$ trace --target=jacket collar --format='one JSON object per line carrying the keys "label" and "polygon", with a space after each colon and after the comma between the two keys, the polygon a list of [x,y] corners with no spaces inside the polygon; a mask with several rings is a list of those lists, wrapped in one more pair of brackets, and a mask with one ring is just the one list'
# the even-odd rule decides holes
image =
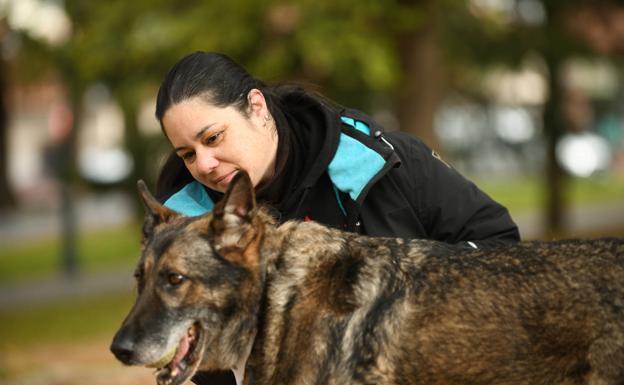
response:
{"label": "jacket collar", "polygon": [[[384,139],[381,131],[371,119],[363,120],[357,120],[352,115],[342,115],[341,120],[344,124],[341,133],[338,147],[327,169],[330,178],[337,189],[348,194],[353,201],[361,205],[372,185],[392,168],[401,164],[391,144]],[[359,119],[366,119],[366,115],[360,114]]]}
{"label": "jacket collar", "polygon": [[[372,186],[392,168],[401,164],[390,143],[385,140],[381,128],[371,119],[360,111],[343,109],[339,112],[325,105],[320,105],[321,116],[323,120],[319,126],[326,127],[324,144],[315,152],[315,158],[311,167],[306,168],[306,173],[298,182],[294,192],[288,195],[288,201],[282,206],[289,209],[305,198],[305,190],[313,187],[326,170],[332,182],[337,189],[348,194],[353,201],[361,204]],[[212,210],[214,203],[204,187],[198,181],[193,181],[174,194],[165,202],[165,206],[188,216],[201,215]],[[306,124],[306,129],[314,128]]]}

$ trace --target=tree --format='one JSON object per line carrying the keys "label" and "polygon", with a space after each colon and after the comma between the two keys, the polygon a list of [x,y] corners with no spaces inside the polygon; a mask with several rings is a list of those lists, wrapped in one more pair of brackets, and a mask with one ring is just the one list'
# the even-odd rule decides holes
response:
{"label": "tree", "polygon": [[[562,112],[563,95],[562,67],[569,59],[580,57],[592,57],[618,54],[624,50],[624,33],[621,26],[624,21],[624,9],[621,2],[606,0],[597,1],[579,0],[511,0],[505,3],[512,6],[503,11],[477,7],[479,1],[439,1],[444,19],[443,27],[436,29],[444,62],[449,74],[448,80],[454,88],[465,89],[466,83],[462,84],[462,74],[469,68],[479,68],[478,73],[500,64],[514,69],[529,55],[540,57],[547,71],[549,90],[549,97],[543,108],[542,118],[547,144],[546,166],[544,176],[546,237],[555,237],[564,232],[563,215],[566,205],[565,187],[566,177],[555,157],[555,145],[565,130]],[[428,13],[435,17],[436,13]]]}
{"label": "tree", "polygon": [[[461,86],[461,74],[467,68],[486,68],[495,64],[516,65],[529,53],[541,55],[550,73],[551,97],[544,109],[545,126],[549,140],[548,187],[548,226],[554,234],[561,230],[561,214],[564,203],[561,190],[561,171],[554,159],[554,144],[561,132],[559,71],[561,63],[574,55],[593,55],[594,51],[579,42],[569,29],[569,17],[578,9],[591,9],[597,2],[585,0],[509,0],[515,11],[501,16],[491,12],[479,12],[476,0],[429,0],[423,1],[393,0],[382,3],[372,0],[299,1],[295,2],[235,0],[224,2],[187,1],[182,4],[159,0],[89,2],[81,0],[66,0],[65,5],[74,23],[74,35],[61,54],[74,69],[68,74],[79,88],[91,82],[104,82],[124,105],[128,145],[135,157],[136,169],[132,179],[145,175],[146,160],[145,140],[136,129],[135,114],[140,100],[152,95],[168,68],[183,55],[195,50],[221,51],[233,57],[261,78],[269,80],[305,79],[319,85],[333,98],[367,110],[374,94],[399,94],[398,108],[401,129],[417,134],[435,146],[435,137],[432,132],[434,113],[447,87]],[[530,21],[518,11],[528,5],[545,14],[544,20]]]}
{"label": "tree", "polygon": [[[320,85],[332,95],[341,95],[364,104],[372,92],[390,88],[397,80],[395,65],[383,24],[371,29],[377,20],[385,20],[384,7],[372,1],[357,3],[353,1],[323,2],[302,1],[288,6],[280,2],[259,3],[247,0],[235,0],[224,2],[187,1],[182,5],[164,1],[136,1],[112,0],[105,2],[88,2],[77,0],[67,0],[65,5],[74,23],[74,34],[69,43],[60,50],[75,67],[72,81],[84,85],[94,81],[106,84],[121,104],[124,111],[127,134],[127,145],[134,157],[135,171],[130,180],[146,177],[146,159],[145,140],[136,127],[136,112],[140,101],[155,95],[157,86],[170,66],[183,55],[196,50],[211,50],[225,52],[246,66],[255,74],[267,80],[304,79]],[[362,92],[362,83],[370,88],[370,93]]]}
{"label": "tree", "polygon": [[[9,183],[8,172],[8,129],[9,113],[6,104],[6,98],[8,86],[6,81],[7,65],[3,59],[0,59],[0,209],[13,207],[15,204],[15,199]],[[0,41],[2,40],[2,36],[0,36]]]}

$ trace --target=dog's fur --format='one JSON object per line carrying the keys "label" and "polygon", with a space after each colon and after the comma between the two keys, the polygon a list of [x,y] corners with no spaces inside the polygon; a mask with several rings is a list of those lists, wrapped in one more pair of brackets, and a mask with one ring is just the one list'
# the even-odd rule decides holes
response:
{"label": "dog's fur", "polygon": [[469,250],[433,241],[365,237],[328,228],[312,222],[289,222],[277,227],[266,211],[255,206],[252,185],[246,173],[239,173],[212,213],[197,217],[182,217],[158,204],[143,187],[142,192],[148,211],[144,228],[143,252],[138,268],[138,300],[114,339],[112,350],[126,364],[151,365],[176,347],[188,330],[195,330],[193,354],[199,359],[188,359],[190,367],[172,375],[170,365],[160,362],[159,384],[178,384],[187,380],[197,369],[245,369],[245,383],[264,384],[565,384],[624,385],[624,239],[606,239],[586,241],[526,242],[489,250]]}

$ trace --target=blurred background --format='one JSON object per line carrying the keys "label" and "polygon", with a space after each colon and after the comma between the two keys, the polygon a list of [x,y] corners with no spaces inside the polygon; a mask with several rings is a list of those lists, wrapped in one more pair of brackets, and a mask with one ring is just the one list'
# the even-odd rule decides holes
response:
{"label": "blurred background", "polygon": [[155,95],[165,73],[181,56],[196,50],[224,51],[264,81],[305,81],[341,104],[367,111],[389,130],[403,130],[421,137],[452,165],[509,208],[525,239],[624,236],[624,1],[527,0],[320,0],[278,1],[230,0],[225,2],[198,0],[0,0],[0,384],[154,384],[150,369],[121,367],[107,350],[110,340],[133,302],[132,268],[138,257],[142,209],[136,198],[135,181],[141,177],[153,188],[156,174],[168,149],[154,115]]}

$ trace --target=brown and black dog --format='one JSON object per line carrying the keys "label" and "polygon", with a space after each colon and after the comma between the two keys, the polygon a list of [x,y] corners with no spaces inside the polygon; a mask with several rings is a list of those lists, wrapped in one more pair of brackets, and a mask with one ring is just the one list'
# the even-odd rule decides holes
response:
{"label": "brown and black dog", "polygon": [[137,268],[138,299],[114,339],[111,349],[124,364],[157,367],[159,385],[178,385],[188,380],[197,370],[233,369],[239,383],[265,385],[274,384],[427,384],[563,384],[624,385],[624,239],[607,239],[584,241],[526,242],[489,250],[468,250],[433,241],[365,237],[328,228],[313,222],[287,222],[279,227],[263,207],[256,207],[252,185],[246,173],[239,173],[212,213],[197,217],[183,217],[160,205],[140,182],[140,189],[147,209],[141,258]]}

